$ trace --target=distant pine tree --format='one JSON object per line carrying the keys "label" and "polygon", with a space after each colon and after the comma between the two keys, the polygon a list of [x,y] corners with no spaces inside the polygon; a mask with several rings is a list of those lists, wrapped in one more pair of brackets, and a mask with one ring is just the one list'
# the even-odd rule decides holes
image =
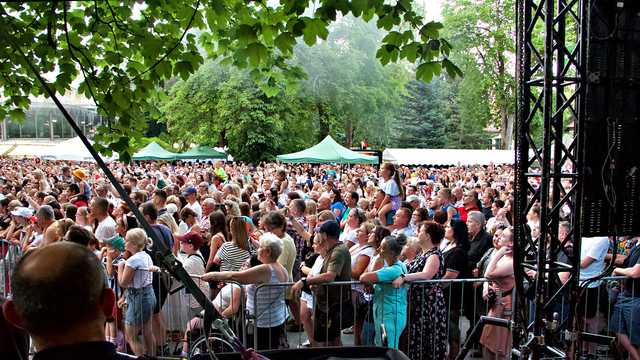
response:
{"label": "distant pine tree", "polygon": [[393,142],[397,147],[410,148],[443,148],[447,142],[445,130],[446,126],[446,120],[443,112],[442,103],[438,97],[433,84],[426,84],[420,81],[413,80],[406,85],[407,92],[403,97],[403,105],[399,113],[394,131]]}

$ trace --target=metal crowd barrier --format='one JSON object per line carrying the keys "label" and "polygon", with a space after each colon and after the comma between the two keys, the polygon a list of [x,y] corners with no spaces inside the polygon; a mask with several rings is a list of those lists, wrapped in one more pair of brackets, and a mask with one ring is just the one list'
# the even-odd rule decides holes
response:
{"label": "metal crowd barrier", "polygon": [[[593,343],[599,333],[614,336],[617,331],[624,331],[632,340],[640,329],[640,311],[622,311],[639,296],[632,287],[631,293],[624,294],[621,284],[629,280],[623,277],[606,277],[596,286],[586,291],[579,305],[574,305],[578,322],[578,330],[586,334],[580,347],[584,353],[601,357],[617,356],[615,346]],[[467,331],[474,327],[480,318],[488,314],[488,306],[480,290],[487,279],[454,279],[409,282],[405,286],[438,284],[443,287],[447,317],[447,352],[455,356],[466,337]],[[176,355],[182,346],[187,323],[192,320],[189,316],[189,296],[173,280],[169,294],[160,314],[149,326],[141,327],[137,339],[143,344],[146,337],[153,336],[156,344],[172,344],[173,348],[157,349],[156,355]],[[351,323],[359,325],[358,336],[343,333],[344,327],[340,329],[340,345],[372,345],[372,333],[385,331],[389,333],[392,329],[372,328],[371,313],[367,310],[364,318],[357,313],[339,304],[336,309],[340,324]],[[290,303],[300,303],[300,299],[288,299],[285,303],[277,302],[282,310],[270,305],[265,310],[257,306],[256,313],[266,311],[267,317],[273,317],[280,311],[286,314],[281,330],[282,336],[276,347],[301,347],[308,339],[307,334],[318,299],[314,292],[310,300],[315,304],[308,310],[305,329],[294,335],[287,331],[286,320],[291,318]],[[259,347],[258,323],[247,314],[246,292],[242,290],[238,311],[228,320],[245,346]],[[10,277],[22,253],[19,246],[2,241],[0,245],[0,292],[5,298],[11,295]],[[329,299],[331,291],[338,291],[340,297],[349,297],[343,293],[362,290],[362,283],[355,281],[344,281],[321,285],[327,287],[325,302]],[[259,298],[269,291],[281,291],[286,300],[291,283],[257,284],[253,300],[255,304],[259,304]],[[557,314],[557,326],[564,329],[570,309],[567,294],[558,297],[552,311]],[[411,324],[412,311],[411,290],[407,295],[406,323],[397,319],[397,323]],[[405,324],[405,334],[395,347],[406,348],[403,338],[412,339],[422,334],[413,334],[411,328]],[[269,331],[266,336],[267,350],[272,349],[277,332]],[[383,305],[383,313],[403,314],[396,309],[386,309]],[[636,305],[640,310],[640,299]],[[120,322],[123,316],[115,319]],[[245,290],[247,285],[240,285]],[[564,339],[554,339],[560,342]]]}
{"label": "metal crowd barrier", "polygon": [[[575,313],[578,320],[577,329],[582,335],[578,340],[582,355],[600,358],[622,358],[621,347],[614,346],[615,337],[618,332],[626,333],[637,347],[639,339],[635,339],[640,333],[640,300],[636,301],[639,295],[633,286],[626,292],[623,284],[631,279],[621,276],[603,278],[599,283],[583,293],[581,303],[575,306]],[[565,319],[571,308],[565,305],[559,319]]]}
{"label": "metal crowd barrier", "polygon": [[14,269],[22,254],[21,246],[12,244],[4,240],[0,240],[0,293],[6,299],[11,293],[11,285],[10,280]]}
{"label": "metal crowd barrier", "polygon": [[[405,287],[409,287],[407,294],[407,306],[406,311],[398,309],[393,303],[383,305],[380,311],[382,315],[390,313],[397,316],[405,313],[405,320],[396,318],[392,323],[400,324],[405,333],[401,338],[400,343],[392,347],[403,349],[408,346],[402,339],[412,339],[423,334],[414,334],[408,325],[412,322],[412,314],[411,287],[423,285],[433,285],[437,284],[443,287],[447,317],[447,331],[446,338],[449,349],[456,353],[462,343],[461,334],[466,332],[479,320],[481,315],[486,315],[488,310],[487,304],[482,298],[481,288],[487,279],[472,279],[429,280],[406,283]],[[334,304],[334,308],[338,313],[338,320],[340,324],[359,324],[361,328],[357,331],[359,338],[352,335],[345,335],[340,332],[340,343],[324,343],[325,346],[353,345],[374,346],[374,337],[371,333],[382,332],[383,328],[375,328],[373,319],[371,319],[372,312],[365,310],[366,315],[357,314],[361,307],[352,301],[351,304],[355,309],[339,304]],[[338,291],[339,298],[348,297],[352,299],[351,294],[345,296],[344,291],[350,292],[355,288],[361,287],[362,283],[355,281],[331,282],[320,286],[327,286],[325,302],[328,302],[331,291]],[[280,283],[274,284],[269,283],[257,285],[254,297],[254,304],[258,303],[260,297],[269,297],[267,292],[276,289],[283,292],[285,299],[289,288],[294,283]],[[290,347],[300,347],[308,338],[309,328],[292,336],[284,326],[284,337]],[[256,309],[257,314],[264,311],[268,320],[275,318],[283,311],[289,312],[287,304],[283,304],[281,309],[273,306],[266,306]],[[274,331],[267,331],[261,329],[267,338],[266,343],[271,345],[275,343],[271,337],[278,336],[279,328]],[[318,299],[314,292],[313,299],[314,306],[311,310],[311,315],[315,312]],[[248,326],[253,327],[253,333],[259,333],[257,322],[251,322]],[[258,337],[254,337],[251,344],[255,349],[259,347]],[[395,333],[395,329],[385,328],[386,334]],[[325,327],[325,333],[323,338],[327,338],[329,330]],[[340,330],[346,330],[342,325]],[[453,290],[457,286],[459,290]],[[381,297],[385,296],[384,292]]]}

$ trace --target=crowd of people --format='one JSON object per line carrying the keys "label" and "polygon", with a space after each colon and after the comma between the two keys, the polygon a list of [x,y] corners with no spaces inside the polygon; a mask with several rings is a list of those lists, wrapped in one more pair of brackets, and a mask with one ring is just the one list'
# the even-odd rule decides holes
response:
{"label": "crowd of people", "polygon": [[[288,347],[287,331],[305,331],[309,346],[341,346],[344,333],[353,333],[353,344],[386,346],[403,350],[412,359],[454,359],[464,338],[461,319],[466,319],[471,329],[483,314],[510,320],[515,281],[513,258],[513,168],[509,166],[483,166],[442,168],[353,165],[288,165],[269,163],[254,165],[200,162],[108,164],[155,233],[156,242],[150,240],[127,205],[95,165],[83,163],[45,162],[35,159],[0,159],[0,237],[3,251],[0,266],[1,293],[12,297],[5,309],[6,319],[30,332],[39,354],[57,343],[42,340],[57,331],[78,331],[65,325],[80,313],[93,303],[105,310],[91,321],[102,322],[102,346],[140,356],[165,353],[168,339],[163,311],[176,284],[160,267],[160,253],[172,252],[211,301],[219,318],[228,319],[235,329],[241,328],[247,344],[261,350]],[[635,238],[628,238],[615,250],[607,237],[582,239],[581,281],[600,273],[613,252],[618,252],[616,274],[631,278],[621,286],[610,320],[603,313],[604,282],[588,281],[583,301],[586,326],[597,332],[609,328],[632,359],[639,359],[640,334],[630,328],[637,323],[633,313],[640,307],[634,287],[640,274],[640,251]],[[511,331],[487,324],[476,347],[487,358],[508,358],[511,350]],[[190,296],[180,355],[188,356],[193,333],[202,327],[202,306]],[[561,222],[559,232],[562,247],[558,261],[570,263],[572,245],[570,224]],[[55,294],[71,294],[90,282],[91,286],[80,293],[94,297],[82,307]],[[94,272],[74,273],[63,265],[100,264],[100,280]],[[532,237],[539,236],[539,203],[527,215]],[[563,318],[569,311],[566,295],[555,300]],[[552,281],[567,281],[564,272]],[[39,316],[49,319],[40,326],[36,320]],[[97,261],[85,259],[89,251]],[[50,266],[52,276],[42,276]]]}

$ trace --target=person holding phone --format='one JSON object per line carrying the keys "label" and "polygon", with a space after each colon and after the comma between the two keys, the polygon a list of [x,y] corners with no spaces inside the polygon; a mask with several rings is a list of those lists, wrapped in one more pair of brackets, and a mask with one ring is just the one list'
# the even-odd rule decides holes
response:
{"label": "person holding phone", "polygon": [[[488,302],[489,310],[488,316],[510,320],[512,315],[512,296],[515,283],[513,260],[513,229],[510,227],[503,230],[502,235],[499,240],[500,247],[493,255],[486,270],[484,276],[490,281],[483,284],[483,297]],[[506,359],[510,357],[512,337],[511,331],[507,328],[490,325],[485,325],[481,337],[480,342],[484,347],[484,358],[499,359]]]}

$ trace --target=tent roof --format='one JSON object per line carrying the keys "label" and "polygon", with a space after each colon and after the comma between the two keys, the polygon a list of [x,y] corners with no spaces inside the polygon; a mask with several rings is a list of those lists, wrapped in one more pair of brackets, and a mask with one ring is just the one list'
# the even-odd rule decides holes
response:
{"label": "tent roof", "polygon": [[[60,142],[54,146],[43,155],[41,157],[46,160],[55,160],[78,161],[86,161],[95,162],[95,160],[80,138],[76,136],[76,137]],[[103,160],[108,161],[112,160],[117,157],[115,156],[108,158],[101,155]],[[93,140],[89,142],[93,145]]]}
{"label": "tent roof", "polygon": [[277,156],[277,160],[288,163],[357,163],[378,164],[378,158],[373,156],[364,155],[348,149],[337,143],[331,136],[327,136],[319,143],[307,149],[294,153],[286,154]]}
{"label": "tent roof", "polygon": [[515,160],[515,152],[512,150],[481,150],[459,149],[410,149],[388,148],[383,151],[383,161],[401,165],[432,165],[436,166],[449,165],[479,165],[500,164],[513,164]]}
{"label": "tent roof", "polygon": [[134,160],[174,160],[177,158],[177,154],[168,151],[163,148],[155,142],[151,142],[131,157]]}
{"label": "tent roof", "polygon": [[210,147],[202,145],[199,145],[191,149],[182,153],[177,154],[177,159],[226,159],[226,154],[222,152],[216,150]]}

